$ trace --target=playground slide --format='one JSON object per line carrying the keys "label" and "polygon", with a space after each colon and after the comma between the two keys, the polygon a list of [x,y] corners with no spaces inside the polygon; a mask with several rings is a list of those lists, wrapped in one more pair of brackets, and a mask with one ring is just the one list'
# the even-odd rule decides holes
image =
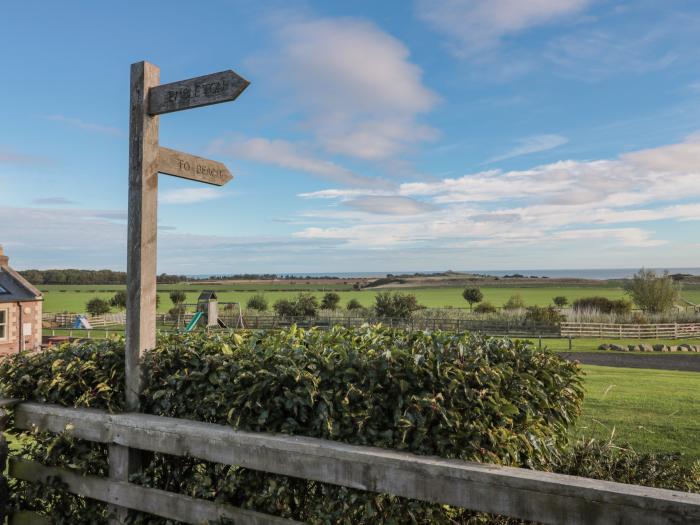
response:
{"label": "playground slide", "polygon": [[201,318],[203,314],[203,312],[199,311],[200,312],[196,312],[186,327],[185,331],[188,332],[192,331],[194,329]]}
{"label": "playground slide", "polygon": [[221,319],[217,319],[217,324],[218,322],[219,327],[223,328],[227,328],[226,324]]}

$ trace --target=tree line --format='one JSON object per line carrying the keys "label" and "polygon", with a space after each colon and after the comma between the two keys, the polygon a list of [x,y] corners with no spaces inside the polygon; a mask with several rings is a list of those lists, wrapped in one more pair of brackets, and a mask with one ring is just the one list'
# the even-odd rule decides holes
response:
{"label": "tree line", "polygon": [[[55,269],[39,270],[31,269],[19,271],[20,274],[31,283],[35,285],[49,284],[54,285],[75,285],[88,284],[92,285],[105,284],[126,284],[127,280],[127,276],[126,272],[107,270]],[[157,282],[161,284],[174,284],[185,281],[190,280],[187,276],[162,273],[157,276]]]}

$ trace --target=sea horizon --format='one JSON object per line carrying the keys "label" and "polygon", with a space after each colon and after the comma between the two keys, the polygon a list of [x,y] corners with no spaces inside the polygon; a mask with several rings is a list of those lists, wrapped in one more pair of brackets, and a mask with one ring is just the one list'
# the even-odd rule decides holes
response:
{"label": "sea horizon", "polygon": [[[406,271],[341,272],[264,272],[259,275],[273,273],[280,277],[305,277],[362,278],[375,277],[380,278],[389,275],[409,275],[416,274],[434,275],[451,271],[460,273],[484,275],[499,277],[516,274],[528,277],[553,278],[574,278],[598,280],[620,279],[629,278],[639,271],[639,267],[634,268],[569,269],[521,269],[499,270],[451,270],[429,271],[424,270]],[[700,275],[700,267],[664,267],[654,268],[648,268],[659,273],[667,271],[671,274],[683,274]],[[211,277],[247,274],[253,274],[249,272],[242,272],[238,274],[234,272],[224,272],[220,273],[192,274],[187,277],[198,279],[205,279]]]}

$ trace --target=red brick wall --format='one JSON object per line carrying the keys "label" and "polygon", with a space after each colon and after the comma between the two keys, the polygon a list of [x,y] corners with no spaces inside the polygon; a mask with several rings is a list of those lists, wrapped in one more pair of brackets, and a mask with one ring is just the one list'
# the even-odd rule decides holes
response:
{"label": "red brick wall", "polygon": [[20,334],[22,329],[20,322],[25,325],[32,330],[29,336],[25,334],[24,341],[24,350],[38,350],[41,344],[42,326],[42,301],[27,301],[29,302],[13,303],[0,303],[0,309],[8,309],[8,318],[7,339],[0,341],[0,355],[19,352],[22,347]]}

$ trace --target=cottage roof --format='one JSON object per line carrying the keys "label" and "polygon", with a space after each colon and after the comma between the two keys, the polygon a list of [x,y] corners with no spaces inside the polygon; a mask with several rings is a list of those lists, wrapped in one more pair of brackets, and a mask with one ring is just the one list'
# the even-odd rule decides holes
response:
{"label": "cottage roof", "polygon": [[21,301],[31,301],[42,300],[42,293],[32,285],[18,273],[9,266],[9,260],[4,254],[0,245],[0,303],[16,302]]}

